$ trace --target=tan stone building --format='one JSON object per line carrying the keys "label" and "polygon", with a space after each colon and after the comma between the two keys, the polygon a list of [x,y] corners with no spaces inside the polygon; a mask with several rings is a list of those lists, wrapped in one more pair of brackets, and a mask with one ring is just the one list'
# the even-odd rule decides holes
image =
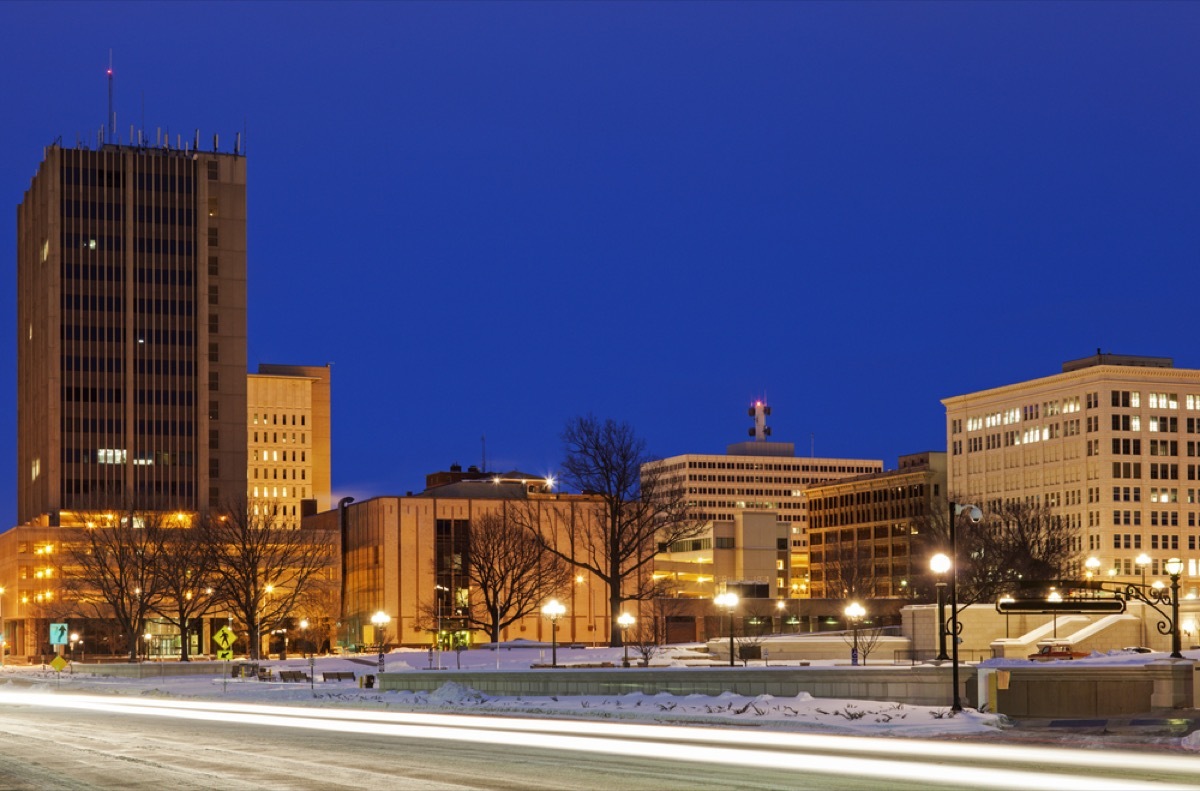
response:
{"label": "tan stone building", "polygon": [[18,522],[58,524],[64,511],[121,507],[135,500],[141,507],[196,512],[241,496],[245,490],[246,452],[246,242],[245,157],[235,154],[106,144],[95,150],[50,146],[18,209],[17,235],[18,325]]}
{"label": "tan stone building", "polygon": [[[484,514],[504,514],[512,509],[532,507],[545,512],[546,522],[561,526],[585,517],[595,500],[589,496],[554,493],[545,478],[514,472],[499,475],[472,470],[429,475],[430,487],[417,495],[376,497],[304,518],[304,527],[338,530],[342,536],[343,604],[338,642],[351,646],[373,645],[378,638],[369,618],[379,610],[391,616],[386,635],[388,643],[416,646],[433,646],[435,630],[441,634],[442,643],[451,644],[457,636],[469,641],[488,638],[463,627],[460,612],[473,597],[468,574],[470,525]],[[567,609],[557,626],[557,638],[564,643],[607,643],[610,626],[607,586],[583,572],[558,597]],[[550,623],[536,612],[502,632],[502,639],[550,640]]]}
{"label": "tan stone building", "polygon": [[303,501],[312,500],[311,513],[331,508],[331,473],[330,370],[328,366],[295,366],[260,364],[257,373],[248,374],[247,385],[248,468],[247,497],[259,507],[276,509],[280,525],[299,528]]}
{"label": "tan stone building", "polygon": [[811,590],[814,597],[841,598],[851,595],[862,597],[907,597],[912,576],[924,572],[927,559],[913,556],[913,539],[928,523],[936,509],[946,509],[946,454],[941,451],[900,456],[898,469],[811,486],[808,491]]}
{"label": "tan stone building", "polygon": [[[1123,582],[1164,579],[1163,563],[1174,556],[1186,561],[1182,581],[1184,595],[1197,595],[1200,571],[1200,370],[1177,369],[1169,358],[1101,354],[1065,363],[1059,374],[945,399],[949,493],[956,501],[977,503],[983,510],[1010,499],[1044,504],[1078,530],[1075,574],[1082,577],[1086,558],[1097,557],[1101,575]],[[1144,554],[1148,562],[1140,566],[1136,560]]]}

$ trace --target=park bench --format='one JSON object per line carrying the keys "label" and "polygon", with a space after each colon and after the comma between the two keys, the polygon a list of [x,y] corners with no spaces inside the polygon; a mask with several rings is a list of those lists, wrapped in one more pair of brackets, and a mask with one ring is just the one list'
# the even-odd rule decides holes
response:
{"label": "park bench", "polygon": [[323,682],[348,680],[349,681],[354,681],[356,677],[354,671],[332,671],[330,672],[322,672],[322,678]]}
{"label": "park bench", "polygon": [[278,674],[280,682],[291,683],[300,683],[310,681],[309,674],[299,670],[280,670]]}

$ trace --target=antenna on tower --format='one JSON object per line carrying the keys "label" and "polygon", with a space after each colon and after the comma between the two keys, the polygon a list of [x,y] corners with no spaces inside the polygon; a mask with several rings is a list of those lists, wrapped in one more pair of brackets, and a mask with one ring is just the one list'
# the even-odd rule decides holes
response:
{"label": "antenna on tower", "polygon": [[108,119],[113,142],[116,142],[116,118],[113,106],[113,89],[114,91],[113,80],[112,50],[110,47],[110,61],[107,71],[108,93]]}

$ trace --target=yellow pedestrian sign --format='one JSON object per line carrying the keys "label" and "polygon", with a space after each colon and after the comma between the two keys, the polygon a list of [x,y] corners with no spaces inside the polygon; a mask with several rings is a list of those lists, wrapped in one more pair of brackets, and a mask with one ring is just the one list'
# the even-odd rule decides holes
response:
{"label": "yellow pedestrian sign", "polygon": [[229,652],[229,657],[224,658],[232,658],[232,653],[231,649],[236,640],[236,634],[227,626],[225,626],[212,635],[212,640],[225,652]]}

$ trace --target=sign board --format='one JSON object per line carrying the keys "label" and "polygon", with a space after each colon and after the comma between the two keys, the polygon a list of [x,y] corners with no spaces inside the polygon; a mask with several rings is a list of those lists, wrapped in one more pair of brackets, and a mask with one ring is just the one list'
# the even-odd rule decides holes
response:
{"label": "sign board", "polygon": [[233,660],[233,650],[228,648],[224,648],[220,649],[216,652],[216,658],[219,660]]}
{"label": "sign board", "polygon": [[67,645],[69,641],[68,637],[69,631],[67,623],[52,623],[50,626],[50,643],[56,646],[63,646]]}
{"label": "sign board", "polygon": [[55,671],[60,672],[69,665],[68,661],[61,656],[56,656],[50,663],[50,665]]}
{"label": "sign board", "polygon": [[213,634],[212,639],[221,649],[228,650],[232,647],[236,640],[236,634],[227,626],[225,626]]}

